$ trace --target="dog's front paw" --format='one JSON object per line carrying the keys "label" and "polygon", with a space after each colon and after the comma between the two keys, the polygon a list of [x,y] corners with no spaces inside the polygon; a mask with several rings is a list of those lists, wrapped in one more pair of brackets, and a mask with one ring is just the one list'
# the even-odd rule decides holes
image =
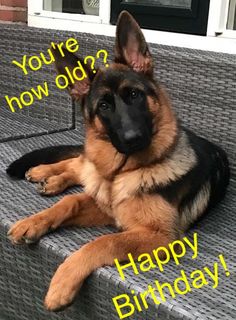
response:
{"label": "dog's front paw", "polygon": [[47,310],[52,311],[59,311],[63,310],[70,305],[71,305],[77,293],[83,284],[84,278],[82,274],[80,269],[81,267],[78,263],[78,259],[74,259],[74,255],[70,256],[72,257],[67,258],[65,262],[60,265],[52,279],[50,285],[49,289],[45,298],[44,304]]}
{"label": "dog's front paw", "polygon": [[48,232],[49,228],[49,224],[47,220],[42,218],[42,217],[35,215],[19,221],[14,224],[10,229],[7,235],[13,244],[25,244],[23,243],[30,244],[36,242],[41,236]]}

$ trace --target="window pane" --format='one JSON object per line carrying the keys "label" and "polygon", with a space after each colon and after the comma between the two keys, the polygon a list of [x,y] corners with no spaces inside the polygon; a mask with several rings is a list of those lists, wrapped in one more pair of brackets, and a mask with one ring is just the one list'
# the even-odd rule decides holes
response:
{"label": "window pane", "polygon": [[43,9],[49,11],[59,12],[72,13],[84,14],[93,15],[98,15],[99,13],[99,0],[44,0],[43,5]]}
{"label": "window pane", "polygon": [[230,0],[229,11],[228,18],[227,29],[236,30],[236,0]]}
{"label": "window pane", "polygon": [[124,0],[123,3],[129,3],[147,5],[171,7],[174,7],[190,9],[191,8],[192,0]]}

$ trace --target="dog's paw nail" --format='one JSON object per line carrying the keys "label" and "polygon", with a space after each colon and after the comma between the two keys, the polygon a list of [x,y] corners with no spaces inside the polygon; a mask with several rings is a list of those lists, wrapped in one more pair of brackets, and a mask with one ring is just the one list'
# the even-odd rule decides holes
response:
{"label": "dog's paw nail", "polygon": [[47,183],[47,179],[44,179],[39,182],[39,183],[41,186],[45,186]]}
{"label": "dog's paw nail", "polygon": [[16,240],[11,236],[10,235],[7,237],[10,242],[14,245],[20,245],[24,243],[22,240]]}
{"label": "dog's paw nail", "polygon": [[46,191],[46,181],[41,181],[38,183],[37,190],[38,192],[42,194],[44,194]]}
{"label": "dog's paw nail", "polygon": [[30,168],[25,174],[25,179],[30,182],[32,178],[31,177],[30,172]]}
{"label": "dog's paw nail", "polygon": [[35,240],[26,238],[27,237],[23,237],[24,242],[27,244],[31,244],[35,243]]}
{"label": "dog's paw nail", "polygon": [[13,242],[13,240],[10,234],[7,234],[7,239],[11,242]]}
{"label": "dog's paw nail", "polygon": [[63,311],[70,306],[70,305],[74,302],[70,300],[66,301],[62,301],[64,302],[62,303],[56,300],[51,300],[46,298],[44,302],[44,304],[45,308],[49,311],[55,312],[59,312]]}

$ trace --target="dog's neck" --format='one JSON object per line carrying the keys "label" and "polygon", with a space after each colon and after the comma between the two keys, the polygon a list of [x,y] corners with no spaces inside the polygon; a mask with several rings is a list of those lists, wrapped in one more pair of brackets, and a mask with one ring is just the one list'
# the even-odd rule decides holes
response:
{"label": "dog's neck", "polygon": [[153,120],[153,138],[150,146],[146,149],[130,156],[127,156],[118,152],[108,139],[102,139],[97,133],[91,125],[86,126],[85,155],[90,161],[94,163],[100,174],[105,178],[112,181],[117,174],[138,169],[140,167],[145,167],[155,163],[156,162],[161,162],[174,148],[177,142],[178,136],[178,130],[179,132],[176,116],[172,110],[170,102],[166,93],[162,88],[158,87],[157,89],[158,97],[158,101],[150,100],[148,104],[152,106]]}

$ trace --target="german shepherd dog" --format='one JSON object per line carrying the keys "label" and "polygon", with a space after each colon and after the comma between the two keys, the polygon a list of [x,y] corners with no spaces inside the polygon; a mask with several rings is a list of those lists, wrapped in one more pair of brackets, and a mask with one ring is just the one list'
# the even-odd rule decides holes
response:
{"label": "german shepherd dog", "polygon": [[[34,151],[17,160],[8,167],[7,172],[10,176],[21,178],[25,175],[27,180],[39,183],[39,192],[45,195],[56,195],[72,185],[84,185],[84,193],[68,195],[51,207],[13,224],[8,234],[13,244],[32,243],[48,232],[63,226],[97,226],[112,225],[118,227],[120,232],[102,236],[85,245],[66,259],[59,267],[52,279],[45,300],[45,305],[48,310],[59,310],[70,304],[86,278],[96,269],[105,265],[113,265],[115,257],[120,261],[125,261],[129,252],[135,258],[144,253],[148,253],[160,246],[167,247],[169,243],[180,238],[187,229],[224,196],[229,179],[229,168],[226,154],[222,149],[182,127],[177,120],[165,91],[155,80],[153,74],[153,61],[147,44],[137,23],[129,13],[124,10],[118,19],[114,61],[109,68],[100,68],[94,76],[87,68],[87,78],[76,82],[69,90],[72,97],[81,103],[85,120],[86,134],[84,147],[68,146],[51,147]],[[63,59],[56,48],[56,66],[58,71],[65,74],[65,66],[72,70],[77,66],[79,58],[67,51]]]}

